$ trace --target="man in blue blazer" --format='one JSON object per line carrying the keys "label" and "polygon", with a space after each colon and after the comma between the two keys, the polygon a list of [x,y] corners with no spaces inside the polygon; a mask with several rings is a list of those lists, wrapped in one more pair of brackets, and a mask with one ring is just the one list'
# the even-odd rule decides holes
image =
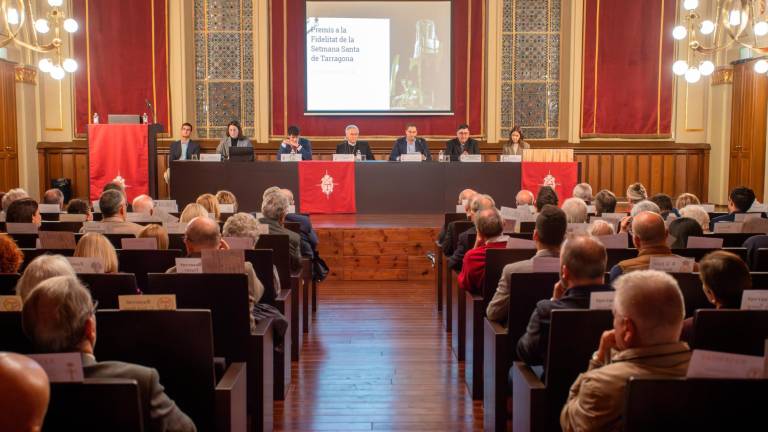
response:
{"label": "man in blue blazer", "polygon": [[190,123],[183,123],[181,130],[181,139],[177,141],[172,142],[170,148],[170,160],[192,160],[194,155],[199,158],[200,152],[200,148],[199,144],[194,142],[190,139],[193,127]]}
{"label": "man in blue blazer", "polygon": [[300,153],[302,156],[302,160],[312,160],[312,155],[311,142],[307,139],[299,136],[300,132],[299,127],[292,125],[288,127],[287,134],[289,137],[282,142],[278,150],[277,159],[280,160],[282,154]]}
{"label": "man in blue blazer", "polygon": [[411,153],[421,153],[422,157],[422,160],[431,161],[432,159],[426,140],[417,136],[418,132],[415,124],[411,123],[406,126],[405,136],[399,138],[394,145],[389,157],[389,161],[399,161],[401,155]]}

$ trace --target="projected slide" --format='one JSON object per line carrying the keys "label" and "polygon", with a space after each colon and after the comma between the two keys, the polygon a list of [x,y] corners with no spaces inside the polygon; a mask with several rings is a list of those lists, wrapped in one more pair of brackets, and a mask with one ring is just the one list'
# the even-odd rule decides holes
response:
{"label": "projected slide", "polygon": [[451,112],[451,69],[450,40],[451,7],[448,1],[308,1],[306,24],[306,111],[312,113],[382,113]]}

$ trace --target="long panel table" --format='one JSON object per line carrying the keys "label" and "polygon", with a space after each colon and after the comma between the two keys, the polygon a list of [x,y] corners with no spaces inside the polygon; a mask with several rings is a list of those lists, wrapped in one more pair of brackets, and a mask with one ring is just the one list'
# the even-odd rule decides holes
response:
{"label": "long panel table", "polygon": [[[369,161],[355,163],[356,205],[358,214],[437,214],[455,211],[456,201],[460,191],[468,187],[491,196],[496,200],[497,206],[513,206],[521,184],[521,164],[496,162],[470,163],[454,162],[450,163],[430,162],[417,163]],[[263,191],[270,186],[277,186],[294,191],[298,212],[300,200],[298,163],[270,161],[244,162],[230,161],[220,162],[186,161],[172,161],[171,166],[171,198],[176,200],[181,208],[201,194],[208,192],[213,193],[222,189],[230,190],[237,196],[239,207],[242,211],[259,211],[261,204]]]}

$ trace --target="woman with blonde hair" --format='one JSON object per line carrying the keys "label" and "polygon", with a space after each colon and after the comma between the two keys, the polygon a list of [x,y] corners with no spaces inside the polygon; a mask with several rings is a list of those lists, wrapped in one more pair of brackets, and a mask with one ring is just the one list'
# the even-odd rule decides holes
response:
{"label": "woman with blonde hair", "polygon": [[160,225],[156,224],[151,224],[146,226],[137,234],[137,238],[155,238],[157,242],[157,250],[167,250],[169,245],[169,236],[168,232],[166,228]]}
{"label": "woman with blonde hair", "polygon": [[208,217],[208,212],[205,207],[199,204],[195,203],[190,203],[185,207],[180,216],[180,223],[188,223],[192,220],[197,217]]}
{"label": "woman with blonde hair", "polygon": [[74,270],[67,259],[61,255],[52,255],[46,254],[37,257],[28,265],[16,285],[16,294],[22,298],[22,301],[26,300],[31,291],[41,282],[50,278],[58,276],[70,276],[75,277],[76,275]]}
{"label": "woman with blonde hair", "polygon": [[219,204],[229,204],[233,205],[233,213],[238,213],[238,205],[236,197],[231,191],[225,190],[221,190],[216,193],[215,198]]}
{"label": "woman with blonde hair", "polygon": [[696,195],[689,193],[682,193],[676,198],[675,208],[682,209],[689,205],[700,205],[700,200]]}
{"label": "woman with blonde hair", "polygon": [[214,215],[214,219],[218,222],[221,214],[217,199],[213,194],[208,193],[200,195],[197,199],[195,203],[202,205],[207,211],[209,213]]}
{"label": "woman with blonde hair", "polygon": [[99,233],[95,233],[91,232],[84,235],[78,242],[74,253],[74,257],[85,257],[100,258],[104,267],[104,273],[114,273],[118,272],[118,261],[115,249],[110,241],[103,235]]}

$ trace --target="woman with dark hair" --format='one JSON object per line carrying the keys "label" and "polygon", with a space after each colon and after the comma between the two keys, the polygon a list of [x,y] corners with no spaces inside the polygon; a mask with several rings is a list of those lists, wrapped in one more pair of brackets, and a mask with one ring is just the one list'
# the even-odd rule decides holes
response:
{"label": "woman with dark hair", "polygon": [[502,155],[518,155],[522,156],[524,149],[529,149],[530,145],[524,141],[524,137],[520,127],[515,125],[510,131],[509,136],[509,142],[503,144]]}
{"label": "woman with dark hair", "polygon": [[244,147],[253,148],[252,144],[249,139],[244,136],[240,124],[236,121],[232,121],[228,124],[227,135],[222,139],[217,147],[216,152],[222,155],[222,159],[228,159],[230,154],[229,149],[232,147]]}
{"label": "woman with dark hair", "polygon": [[670,247],[673,249],[685,249],[687,246],[688,238],[691,236],[703,236],[703,231],[699,222],[691,218],[684,217],[673,220],[669,225],[669,235],[675,239]]}

